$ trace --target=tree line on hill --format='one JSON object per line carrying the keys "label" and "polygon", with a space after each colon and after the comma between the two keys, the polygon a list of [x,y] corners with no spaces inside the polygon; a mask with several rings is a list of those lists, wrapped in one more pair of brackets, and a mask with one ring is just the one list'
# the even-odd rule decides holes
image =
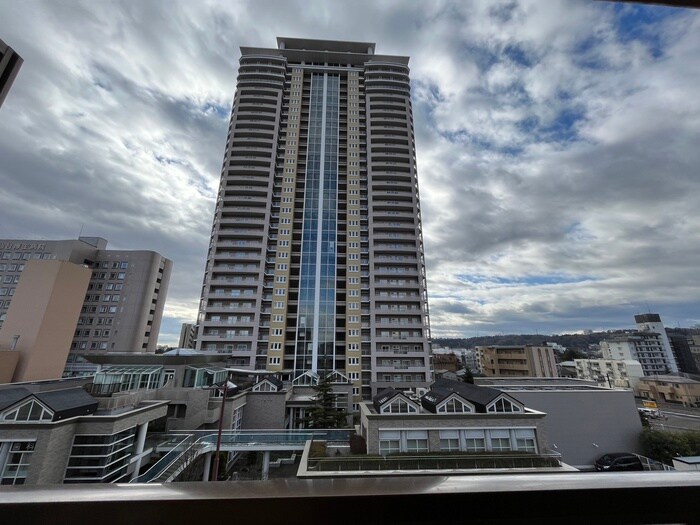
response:
{"label": "tree line on hill", "polygon": [[[433,345],[454,348],[472,348],[476,346],[507,345],[544,345],[548,342],[556,343],[578,353],[585,353],[593,345],[597,345],[603,340],[616,336],[622,335],[633,330],[613,330],[593,332],[584,334],[563,334],[553,335],[531,334],[510,334],[464,338],[444,338],[436,337],[432,339]],[[667,334],[672,335],[700,335],[700,328],[667,328]]]}

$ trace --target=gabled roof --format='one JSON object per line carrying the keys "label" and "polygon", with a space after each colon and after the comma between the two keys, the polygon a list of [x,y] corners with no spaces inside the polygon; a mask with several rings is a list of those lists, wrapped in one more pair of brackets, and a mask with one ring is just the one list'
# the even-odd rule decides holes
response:
{"label": "gabled roof", "polygon": [[75,416],[93,414],[97,409],[99,403],[82,388],[73,388],[33,393],[27,389],[22,387],[0,390],[0,412],[32,396],[52,411],[54,414],[53,422]]}
{"label": "gabled roof", "polygon": [[318,374],[310,370],[309,370],[299,375],[293,379],[292,383],[296,385],[317,385],[320,378]]}
{"label": "gabled roof", "polygon": [[31,392],[27,389],[23,387],[17,387],[13,388],[4,389],[0,390],[0,412],[7,408],[15,404],[21,400],[31,395]]}
{"label": "gabled roof", "polygon": [[279,389],[282,389],[284,385],[283,383],[277,376],[273,375],[267,375],[269,376],[264,376],[263,380],[267,380],[268,381]]}
{"label": "gabled roof", "polygon": [[522,403],[500,390],[468,383],[441,378],[434,382],[429,392],[422,397],[421,401],[422,405],[428,410],[435,413],[435,408],[443,401],[453,393],[457,393],[461,397],[475,406],[477,412],[486,412],[486,406],[501,396],[507,397],[521,405]]}
{"label": "gabled roof", "polygon": [[33,393],[35,397],[54,412],[54,421],[82,415],[93,414],[97,409],[99,403],[82,388],[72,388],[66,389]]}
{"label": "gabled roof", "polygon": [[388,388],[381,391],[375,396],[373,398],[373,405],[377,412],[381,412],[380,411],[381,406],[388,402],[398,395],[403,395],[400,391],[392,388]]}
{"label": "gabled roof", "polygon": [[431,389],[421,397],[421,405],[430,412],[437,413],[437,407],[452,396],[456,396],[463,402],[474,407],[475,411],[479,411],[475,403],[466,398],[458,392],[451,391],[443,389]]}
{"label": "gabled roof", "polygon": [[284,384],[280,379],[273,375],[269,375],[261,378],[258,382],[253,385],[253,389],[255,392],[256,387],[266,382],[275,387],[277,391],[282,391]]}

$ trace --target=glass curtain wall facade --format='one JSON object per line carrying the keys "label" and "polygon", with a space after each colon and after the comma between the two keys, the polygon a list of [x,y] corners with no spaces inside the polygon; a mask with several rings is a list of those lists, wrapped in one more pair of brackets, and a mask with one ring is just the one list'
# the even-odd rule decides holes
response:
{"label": "glass curtain wall facade", "polygon": [[308,134],[306,182],[305,186],[297,326],[294,372],[296,376],[308,370],[315,372],[332,372],[335,368],[335,299],[337,223],[339,83],[339,76],[324,74],[312,74]]}
{"label": "glass curtain wall facade", "polygon": [[374,54],[374,44],[278,38],[278,48],[243,47],[202,291],[198,324],[197,349],[228,354],[232,366],[273,371],[285,381],[326,375],[334,371],[352,382],[354,406],[388,386],[402,390],[426,386],[431,382],[429,318],[407,57]]}

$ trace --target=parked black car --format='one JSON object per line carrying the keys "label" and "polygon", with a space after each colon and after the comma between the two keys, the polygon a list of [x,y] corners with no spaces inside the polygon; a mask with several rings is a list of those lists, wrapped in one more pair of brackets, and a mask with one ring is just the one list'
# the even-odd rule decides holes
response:
{"label": "parked black car", "polygon": [[643,465],[640,459],[637,455],[630,453],[610,453],[602,456],[596,460],[595,465],[596,471],[640,471],[644,470]]}

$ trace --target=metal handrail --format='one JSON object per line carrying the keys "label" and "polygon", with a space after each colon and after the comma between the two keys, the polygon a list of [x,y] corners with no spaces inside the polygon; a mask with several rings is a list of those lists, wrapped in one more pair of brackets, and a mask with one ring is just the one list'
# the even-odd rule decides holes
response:
{"label": "metal handrail", "polygon": [[187,435],[184,439],[175,445],[171,451],[167,453],[142,475],[138,476],[130,481],[132,483],[146,483],[152,480],[164,471],[183,454],[178,452],[178,447],[193,437],[191,435]]}
{"label": "metal handrail", "polygon": [[[329,441],[348,441],[352,431],[342,429],[306,430],[263,430],[249,431],[231,430],[222,432],[222,443],[231,444],[237,443],[244,444],[251,444],[256,443],[255,437],[268,437],[272,436],[286,438],[281,440],[257,440],[258,443],[277,444],[302,443],[314,439],[319,439]],[[159,460],[145,473],[133,479],[130,483],[148,483],[156,480],[174,464],[196,447],[201,449],[192,459],[196,458],[204,450],[206,445],[213,445],[217,438],[217,433],[209,430],[202,430],[198,431],[189,431],[184,439],[174,444],[172,449]],[[191,439],[195,439],[184,450],[180,450],[181,446]]]}

